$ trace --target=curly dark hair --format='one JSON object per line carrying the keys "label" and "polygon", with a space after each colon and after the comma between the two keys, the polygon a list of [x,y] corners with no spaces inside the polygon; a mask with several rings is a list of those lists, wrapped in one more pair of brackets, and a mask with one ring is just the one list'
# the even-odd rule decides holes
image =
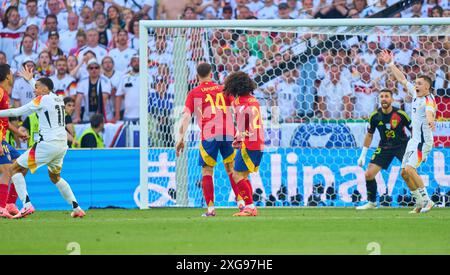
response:
{"label": "curly dark hair", "polygon": [[224,92],[227,94],[233,95],[234,97],[247,95],[252,94],[255,89],[256,89],[256,85],[254,81],[249,77],[249,75],[241,71],[237,71],[239,72],[234,72],[230,74],[230,75],[226,77],[224,85]]}

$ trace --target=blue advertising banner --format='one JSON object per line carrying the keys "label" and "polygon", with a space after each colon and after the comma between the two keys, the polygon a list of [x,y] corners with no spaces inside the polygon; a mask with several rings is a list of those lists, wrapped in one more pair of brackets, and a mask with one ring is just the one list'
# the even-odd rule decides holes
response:
{"label": "blue advertising banner", "polygon": [[[360,150],[347,149],[278,148],[265,152],[259,172],[251,175],[250,179],[255,191],[254,197],[258,205],[273,206],[356,206],[367,199],[364,176],[364,169],[356,165]],[[82,207],[112,207],[137,208],[139,195],[139,149],[113,149],[97,150],[68,150],[61,175],[70,183]],[[173,149],[151,149],[149,156],[149,167],[148,174],[150,206],[162,207],[175,205],[176,194],[175,153]],[[429,194],[449,205],[450,185],[450,149],[436,148],[431,153],[427,160],[419,169],[419,173],[423,178]],[[43,166],[34,174],[28,174],[26,178],[31,200],[38,210],[69,210],[70,206],[66,204],[48,178],[47,169]],[[390,168],[377,176],[378,192],[385,206],[406,206],[411,199],[404,182],[400,175],[400,162],[395,159]],[[201,170],[198,164],[198,150],[189,148],[187,172],[189,207],[203,207],[204,203],[201,188]],[[215,198],[217,206],[234,206],[234,195],[231,189],[228,178],[219,159],[215,174]]]}
{"label": "blue advertising banner", "polygon": [[[367,199],[365,183],[364,169],[356,165],[360,151],[355,149],[276,148],[265,153],[258,173],[251,174],[250,178],[255,192],[254,198],[259,205],[276,206],[354,206],[359,205]],[[175,204],[176,191],[175,172],[175,154],[173,150],[156,149],[150,151],[149,174],[150,206],[169,206]],[[418,171],[422,177],[430,195],[438,196],[444,203],[450,203],[448,197],[450,193],[450,169],[448,164],[450,149],[439,148],[433,150],[426,162],[422,164]],[[411,198],[407,187],[400,175],[400,162],[395,159],[389,169],[377,175],[378,191],[380,199],[384,206],[406,206],[411,203]],[[201,170],[198,164],[198,150],[190,149],[188,153],[188,167],[187,171],[189,206],[196,207],[204,206],[201,187]],[[215,206],[234,206],[234,196],[225,171],[219,160],[215,172]],[[368,151],[370,156],[373,151]]]}

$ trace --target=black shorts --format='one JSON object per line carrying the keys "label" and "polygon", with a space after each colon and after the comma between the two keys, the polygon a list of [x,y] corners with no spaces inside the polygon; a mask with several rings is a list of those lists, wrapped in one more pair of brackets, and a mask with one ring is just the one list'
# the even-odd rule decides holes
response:
{"label": "black shorts", "polygon": [[385,149],[380,147],[377,148],[372,156],[370,163],[371,163],[375,164],[379,166],[383,169],[387,169],[390,165],[395,156],[401,163],[406,150],[406,143],[405,145],[400,147],[394,148]]}

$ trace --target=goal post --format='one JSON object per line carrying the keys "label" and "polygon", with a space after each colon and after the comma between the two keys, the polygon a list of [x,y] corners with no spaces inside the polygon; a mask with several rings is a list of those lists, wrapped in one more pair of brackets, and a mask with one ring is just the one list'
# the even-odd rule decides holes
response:
{"label": "goal post", "polygon": [[[180,158],[175,158],[174,144],[178,138],[178,124],[187,93],[196,83],[192,70],[200,60],[206,60],[222,71],[214,71],[214,80],[222,84],[228,72],[241,69],[239,51],[240,35],[255,32],[267,33],[267,36],[258,36],[255,41],[257,49],[249,53],[250,58],[257,56],[254,67],[246,69],[255,71],[265,65],[263,72],[252,75],[268,102],[282,101],[269,91],[273,87],[268,84],[283,76],[286,71],[297,71],[297,75],[291,74],[297,83],[303,77],[320,72],[319,61],[324,48],[330,48],[338,58],[340,52],[350,52],[351,46],[343,46],[351,37],[384,37],[414,36],[433,37],[433,42],[444,37],[443,43],[450,43],[450,18],[368,18],[364,19],[247,20],[194,20],[140,21],[139,51],[140,67],[140,163],[139,208],[175,206],[182,207],[202,207],[200,176],[198,166],[198,128],[194,122],[191,126],[192,131],[186,141],[186,149]],[[357,159],[367,124],[367,115],[357,114],[349,119],[317,116],[318,77],[309,79],[309,88],[314,90],[313,103],[307,100],[308,87],[302,88],[305,103],[297,104],[314,104],[312,116],[306,112],[287,119],[283,117],[284,107],[280,104],[267,104],[266,147],[275,154],[266,154],[260,173],[251,177],[252,184],[256,182],[256,197],[263,198],[261,204],[269,206],[283,205],[296,206],[308,206],[310,198],[314,199],[315,193],[327,206],[354,206],[366,197],[362,170],[349,163]],[[443,183],[450,172],[443,167],[441,178],[433,178],[432,173],[445,162],[450,163],[447,149],[435,150],[433,161],[422,174],[434,188],[438,187],[441,192],[450,192]],[[394,201],[402,195],[405,185],[401,185],[401,179],[391,179],[398,170],[394,167],[389,173],[378,177],[379,196],[391,196],[390,206],[404,206]],[[221,183],[216,188],[219,206],[233,206],[233,200],[227,177],[219,162],[215,181]],[[149,102],[149,89],[158,90],[155,86],[160,83],[161,63],[166,67],[170,75],[165,81],[160,104]],[[272,35],[285,32],[295,37],[297,43],[277,44],[284,39],[295,39],[288,35],[276,37]],[[299,39],[300,34],[318,35],[314,42]],[[360,73],[358,65],[349,66],[349,77]],[[213,37],[222,30],[231,30],[230,37]],[[229,62],[226,50],[237,55],[235,61]],[[155,50],[160,40],[164,42],[163,51]],[[187,36],[197,38],[199,44],[191,43]],[[450,55],[442,56],[444,64],[450,60]],[[366,38],[362,42],[354,38],[365,47],[369,43]],[[441,122],[447,127],[447,118],[445,114]],[[170,115],[160,109],[171,108]],[[351,103],[356,106],[355,99],[352,95]],[[446,146],[449,138],[443,135]],[[287,58],[282,54],[287,52],[291,55]],[[315,161],[310,165],[306,165],[310,159]],[[381,50],[380,41],[377,45],[377,50]],[[335,191],[331,194],[327,193],[330,188]],[[311,139],[314,134],[321,138]],[[231,40],[234,48],[229,50]],[[331,124],[343,126],[339,129]],[[318,188],[325,189],[318,193]],[[224,52],[218,56],[217,51]],[[326,163],[329,159],[334,163]]]}

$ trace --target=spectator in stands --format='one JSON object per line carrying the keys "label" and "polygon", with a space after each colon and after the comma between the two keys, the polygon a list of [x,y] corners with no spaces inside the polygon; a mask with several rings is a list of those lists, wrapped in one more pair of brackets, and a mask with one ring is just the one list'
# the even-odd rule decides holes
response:
{"label": "spectator in stands", "polygon": [[71,76],[78,80],[82,79],[88,76],[87,64],[89,60],[94,59],[96,59],[96,56],[94,52],[90,51],[86,51],[82,56],[82,61],[80,62],[81,61],[76,62],[78,63],[76,67],[70,71]]}
{"label": "spectator in stands", "polygon": [[359,11],[356,9],[353,8],[349,10],[347,16],[349,18],[361,18]]}
{"label": "spectator in stands", "polygon": [[150,124],[154,125],[151,130],[151,138],[153,146],[170,147],[174,147],[174,142],[172,132],[173,127],[169,126],[173,124],[172,119],[172,112],[174,105],[174,95],[173,90],[169,90],[169,84],[165,78],[161,77],[157,77],[155,82],[152,84],[152,88],[149,94],[149,112],[151,116],[155,123]]}
{"label": "spectator in stands", "polygon": [[31,24],[32,23],[36,24],[38,26],[42,26],[44,18],[39,17],[38,12],[38,1],[36,0],[27,0],[26,3],[26,7],[27,15],[24,19],[24,24],[27,26]]}
{"label": "spectator in stands", "polygon": [[365,61],[367,64],[374,65],[376,61],[377,57],[377,53],[379,50],[378,37],[375,35],[370,35],[366,37],[367,48],[366,46],[366,51],[361,55],[361,59]]}
{"label": "spectator in stands", "polygon": [[125,26],[125,22],[122,20],[119,9],[115,6],[111,6],[107,9],[108,21],[108,28],[110,28],[110,30],[113,26],[117,26],[120,28],[124,28]]}
{"label": "spectator in stands", "polygon": [[0,65],[3,64],[7,64],[7,58],[6,54],[2,51],[0,51]]}
{"label": "spectator in stands", "polygon": [[412,55],[413,52],[411,48],[411,44],[410,37],[406,36],[401,36],[399,41],[395,44],[394,56],[394,61],[402,65],[408,65],[410,62]]}
{"label": "spectator in stands", "polygon": [[231,6],[224,6],[222,9],[222,19],[225,20],[231,20],[233,16],[233,10]]}
{"label": "spectator in stands", "polygon": [[280,3],[278,6],[278,18],[281,19],[295,19],[290,15],[291,13],[291,9],[290,11],[289,7],[287,3]]}
{"label": "spectator in stands", "polygon": [[47,49],[50,55],[52,64],[62,56],[64,56],[64,52],[59,48],[59,36],[58,32],[54,31],[52,31],[49,33],[48,40],[48,45]]}
{"label": "spectator in stands", "polygon": [[428,16],[427,12],[428,14],[426,7],[424,10],[423,5],[423,0],[421,0],[421,1],[415,4],[410,8],[401,12],[401,17],[405,18],[420,17],[426,17]]}
{"label": "spectator in stands", "polygon": [[[290,17],[296,19],[299,17],[299,13],[301,6],[302,8],[302,3],[296,0],[287,0],[286,2],[288,6]],[[312,0],[308,0],[306,2],[310,1],[309,2],[313,3],[313,1]],[[307,8],[308,7],[308,3],[307,2],[306,6],[307,4]]]}
{"label": "spectator in stands", "polygon": [[[118,89],[123,72],[119,72],[115,70],[115,62],[111,56],[106,56],[102,61],[102,69],[103,75],[109,79],[111,83],[111,94],[106,107],[107,121],[111,121],[114,122],[114,113],[117,89]],[[123,105],[121,108],[121,120],[123,117]]]}
{"label": "spectator in stands", "polygon": [[450,9],[448,8],[446,9],[445,9],[443,13],[443,17],[450,17]]}
{"label": "spectator in stands", "polygon": [[67,63],[68,69],[69,74],[72,76],[71,72],[75,70],[78,65],[78,59],[77,57],[73,55],[69,55],[67,59]]}
{"label": "spectator in stands", "polygon": [[47,50],[43,50],[38,56],[37,66],[36,69],[37,75],[38,75],[42,77],[50,77],[54,72],[54,67],[52,66],[50,53]]}
{"label": "spectator in stands", "polygon": [[112,34],[110,29],[107,29],[107,20],[106,15],[102,13],[98,13],[95,17],[96,29],[99,35],[99,44],[104,46],[106,48],[108,47],[109,43],[112,38]]}
{"label": "spectator in stands", "polygon": [[79,29],[76,34],[76,44],[71,46],[76,46],[69,51],[69,55],[79,55],[80,51],[86,46],[87,38],[86,32],[84,30],[80,29]]}
{"label": "spectator in stands", "polygon": [[251,11],[250,10],[247,6],[243,5],[245,6],[239,7],[238,12],[238,14],[237,19],[242,20],[249,19],[252,15]]}
{"label": "spectator in stands", "polygon": [[[295,17],[295,11],[291,12],[291,16],[294,18],[303,19],[313,19],[315,15],[316,12],[314,8],[314,1],[312,0],[302,0],[302,5],[301,3],[302,8],[298,10],[298,13]],[[292,11],[294,3],[293,5],[293,3],[294,1],[296,6],[297,5],[296,1],[289,0],[288,3],[288,4]]]}
{"label": "spectator in stands", "polygon": [[196,5],[195,10],[199,15],[200,19],[206,19],[208,20],[219,19],[221,18],[222,6],[222,0],[215,0],[207,2],[203,2],[202,0],[197,0],[197,7]]}
{"label": "spectator in stands", "polygon": [[186,7],[182,15],[182,19],[185,20],[197,20],[198,18],[198,16],[193,7],[187,6],[189,7]]}
{"label": "spectator in stands", "polygon": [[254,16],[256,16],[256,12],[264,7],[264,3],[262,1],[258,0],[249,0],[247,5]]}
{"label": "spectator in stands", "polygon": [[152,76],[156,75],[158,65],[161,64],[167,64],[172,66],[172,60],[173,56],[167,51],[167,42],[165,36],[158,36],[155,42],[155,51],[152,51],[150,55],[149,56],[149,60],[151,65],[150,70],[150,76]]}
{"label": "spectator in stands", "polygon": [[40,40],[39,37],[39,26],[35,23],[31,23],[31,24],[27,26],[25,33],[25,34],[30,35],[33,39],[33,51],[36,51],[34,52],[39,53],[46,48],[46,47],[45,43]]}
{"label": "spectator in stands", "polygon": [[87,30],[95,28],[94,18],[94,14],[92,10],[89,6],[84,6],[82,9],[80,16],[81,19],[79,23],[79,28],[84,29],[82,30]]}
{"label": "spectator in stands", "polygon": [[141,13],[137,13],[136,16],[131,9],[129,9],[125,8],[127,9],[122,9],[122,12],[121,12],[123,20],[124,20],[125,24],[124,29],[128,29],[130,25],[131,20],[134,18],[142,19],[142,17]]}
{"label": "spectator in stands", "polygon": [[72,114],[74,113],[75,105],[75,100],[71,97],[69,96],[64,98],[65,112],[65,127],[67,132],[68,146],[70,148],[75,147],[73,148],[79,147],[79,143],[76,137],[76,134],[74,125],[72,119]]}
{"label": "spectator in stands", "polygon": [[137,51],[139,50],[139,21],[137,18],[133,18],[130,23],[128,30],[129,33],[131,37],[130,36],[129,43],[129,48],[130,48]]}
{"label": "spectator in stands", "polygon": [[116,70],[124,74],[127,70],[127,68],[133,55],[137,53],[136,50],[131,49],[128,45],[128,34],[126,30],[121,29],[118,33],[117,38],[117,43],[116,48],[112,49],[109,53],[109,57],[110,55],[115,61],[115,66]]}
{"label": "spectator in stands", "polygon": [[52,76],[49,78],[53,81],[54,87],[54,92],[58,95],[65,96],[74,96],[76,95],[76,91],[73,86],[72,83],[76,81],[75,80],[68,72],[67,59],[63,56],[62,56],[55,62],[56,68],[56,73]]}
{"label": "spectator in stands", "polygon": [[359,13],[360,17],[365,17],[365,14],[364,16],[363,12],[367,7],[367,0],[353,0],[353,8],[357,10]]}
{"label": "spectator in stands", "polygon": [[273,0],[264,0],[264,6],[262,9],[258,10],[255,16],[259,19],[276,19],[278,14],[278,7],[275,5]]}
{"label": "spectator in stands", "polygon": [[299,103],[298,98],[300,95],[300,86],[296,82],[299,76],[298,71],[294,70],[292,71],[285,71],[276,86],[276,107],[277,105],[279,110],[280,120],[278,121],[290,123],[297,121],[298,117],[298,112],[301,108],[298,103]]}
{"label": "spectator in stands", "polygon": [[437,5],[433,7],[431,11],[431,16],[429,17],[443,17],[443,15],[444,11],[442,7],[438,5]]}
{"label": "spectator in stands", "polygon": [[346,6],[346,1],[344,0],[333,0],[332,4],[330,5],[325,6],[321,9],[315,14],[315,18],[343,18],[347,17],[348,13],[348,9]]}
{"label": "spectator in stands", "polygon": [[14,6],[10,6],[6,11],[3,18],[3,29],[0,29],[0,50],[7,54],[6,55],[9,64],[11,64],[13,59],[13,54],[18,47],[18,44],[21,42],[23,34],[25,31],[25,27],[20,24],[20,16],[18,10],[18,8]]}
{"label": "spectator in stands", "polygon": [[104,119],[103,115],[99,114],[93,114],[90,118],[90,127],[85,130],[81,135],[79,139],[80,148],[103,148],[105,147],[102,135],[102,132],[104,132]]}
{"label": "spectator in stands", "polygon": [[206,18],[206,13],[209,8],[210,7],[214,4],[212,3],[214,2],[210,1],[196,0],[192,0],[189,6],[191,6],[198,15],[198,17],[201,21],[202,20]]}
{"label": "spectator in stands", "polygon": [[94,14],[96,15],[101,13],[105,13],[105,1],[101,0],[94,0],[93,2],[93,6],[92,6]]}
{"label": "spectator in stands", "polygon": [[[362,11],[360,13],[359,10],[355,8],[355,10],[359,12],[360,17],[367,17],[377,13],[389,7],[388,2],[388,0],[379,0],[373,5],[369,6]],[[361,3],[360,5],[362,5]]]}
{"label": "spectator in stands", "polygon": [[97,60],[94,58],[88,61],[87,66],[89,77],[80,80],[77,86],[77,91],[74,123],[78,123],[82,121],[88,121],[89,117],[95,114],[100,114],[104,116],[106,115],[106,107],[109,96],[111,92],[111,83],[108,78],[107,78],[101,74],[100,65]]}
{"label": "spectator in stands", "polygon": [[123,120],[135,123],[139,122],[139,57],[136,53],[130,60],[130,66],[131,68],[129,72],[122,76],[116,95],[115,110],[115,121],[121,120],[120,111],[121,111],[122,101],[124,102],[124,109]]}
{"label": "spectator in stands", "polygon": [[[136,0],[132,1],[124,0],[115,0],[114,2],[121,6],[121,7],[130,9],[131,10],[135,13],[139,13],[138,12],[146,15],[152,6],[148,0]],[[175,2],[177,1],[172,1]]]}
{"label": "spectator in stands", "polygon": [[185,9],[190,1],[188,0],[162,0],[159,2],[157,18],[159,20],[175,20],[180,19],[181,15],[183,14]]}
{"label": "spectator in stands", "polygon": [[67,20],[68,15],[67,12],[62,11],[61,8],[60,4],[61,4],[59,0],[48,0],[47,2],[48,6],[48,10],[49,14],[55,15],[57,17],[57,21],[59,22],[57,31],[66,30],[68,29]]}
{"label": "spectator in stands", "polygon": [[316,93],[316,88],[313,82],[318,78],[317,72],[318,68],[317,61],[315,57],[309,57],[307,62],[303,63],[298,66],[300,77],[296,79],[300,90],[298,98],[297,96],[299,111],[298,109],[298,113],[300,117],[314,117],[314,105]]}
{"label": "spectator in stands", "polygon": [[358,118],[368,119],[370,115],[376,108],[377,95],[377,91],[376,87],[371,80],[371,72],[372,68],[370,64],[365,63],[361,63],[357,68],[359,75],[359,80],[353,84],[354,90],[355,105],[354,109],[354,113],[353,117]]}
{"label": "spectator in stands", "polygon": [[46,41],[48,37],[48,34],[52,31],[58,31],[58,23],[56,15],[50,14],[48,15],[47,15],[44,21],[44,26],[43,30],[40,35],[41,41]]}
{"label": "spectator in stands", "polygon": [[255,66],[256,65],[257,57],[255,56],[250,56],[249,52],[247,49],[243,49],[238,52],[238,63],[240,66],[240,70],[241,70],[247,73],[250,73]]}
{"label": "spectator in stands", "polygon": [[91,29],[87,31],[87,41],[86,46],[80,49],[80,56],[83,56],[84,52],[91,51],[95,53],[97,59],[102,60],[108,53],[107,49],[102,45],[99,44],[99,35],[96,29]]}
{"label": "spectator in stands", "polygon": [[12,72],[16,72],[22,69],[22,65],[24,60],[28,58],[36,62],[38,58],[38,54],[34,51],[33,50],[33,38],[29,35],[25,34],[22,39],[21,45],[20,49],[24,50],[20,50],[18,54],[14,56],[13,61],[11,65]]}
{"label": "spectator in stands", "polygon": [[63,51],[64,53],[68,54],[73,47],[77,44],[77,37],[79,21],[79,16],[74,13],[70,12],[72,13],[69,13],[67,18],[68,28],[67,30],[63,30],[60,34],[60,47]]}
{"label": "spectator in stands", "polygon": [[322,81],[319,88],[318,95],[318,107],[319,113],[323,118],[340,119],[346,119],[351,118],[352,106],[351,100],[352,92],[349,80],[341,77],[341,72],[337,65],[331,65],[329,72],[329,77]]}

